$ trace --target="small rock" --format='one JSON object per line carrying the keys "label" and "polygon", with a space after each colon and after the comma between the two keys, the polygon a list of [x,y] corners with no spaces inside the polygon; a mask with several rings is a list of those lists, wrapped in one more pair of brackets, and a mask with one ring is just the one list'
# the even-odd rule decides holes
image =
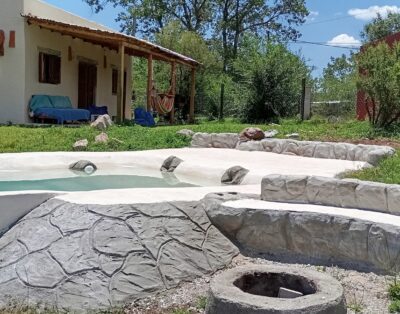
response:
{"label": "small rock", "polygon": [[177,167],[183,162],[183,160],[175,156],[169,156],[164,162],[160,170],[162,172],[174,172]]}
{"label": "small rock", "polygon": [[222,184],[231,185],[240,185],[244,179],[245,177],[249,172],[249,170],[244,168],[240,166],[235,166],[230,168],[222,175],[221,182]]}
{"label": "small rock", "polygon": [[252,127],[248,128],[247,128],[242,131],[239,136],[240,137],[240,141],[253,141],[251,140],[258,141],[262,140],[265,138],[265,134],[264,133],[261,129]]}
{"label": "small rock", "polygon": [[102,132],[102,133],[97,136],[96,135],[95,142],[96,143],[107,143],[109,139],[108,135],[106,133]]}
{"label": "small rock", "polygon": [[113,123],[109,115],[105,114],[107,115],[102,115],[97,118],[90,126],[99,130],[105,130],[109,127],[113,125]]}
{"label": "small rock", "polygon": [[83,139],[85,140],[80,140],[74,143],[73,148],[76,151],[82,151],[86,150],[89,143],[87,139]]}
{"label": "small rock", "polygon": [[286,135],[286,138],[291,139],[299,139],[300,137],[299,133],[294,133]]}
{"label": "small rock", "polygon": [[191,131],[193,130],[187,129],[184,129],[180,130],[176,133],[179,135],[185,136],[191,138],[192,138],[195,133],[196,132]]}
{"label": "small rock", "polygon": [[278,131],[274,129],[270,130],[269,130],[265,132],[264,131],[265,138],[273,138],[279,134],[279,131]]}

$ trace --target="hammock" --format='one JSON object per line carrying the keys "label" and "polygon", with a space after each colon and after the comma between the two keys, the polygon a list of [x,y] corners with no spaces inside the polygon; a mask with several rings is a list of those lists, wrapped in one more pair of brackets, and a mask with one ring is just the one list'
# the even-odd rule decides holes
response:
{"label": "hammock", "polygon": [[158,94],[154,85],[151,92],[151,100],[152,106],[154,111],[157,111],[159,115],[164,115],[170,113],[173,109],[174,105],[175,95],[172,94],[172,86],[170,89],[167,94]]}

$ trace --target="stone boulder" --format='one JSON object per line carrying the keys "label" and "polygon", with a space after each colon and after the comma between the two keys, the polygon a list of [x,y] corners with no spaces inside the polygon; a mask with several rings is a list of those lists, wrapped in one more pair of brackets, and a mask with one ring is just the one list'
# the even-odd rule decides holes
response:
{"label": "stone boulder", "polygon": [[73,144],[73,149],[76,151],[85,151],[87,148],[89,143],[87,139],[83,139],[78,141]]}
{"label": "stone boulder", "polygon": [[265,134],[262,129],[251,127],[243,130],[239,135],[240,141],[244,142],[247,141],[260,141],[264,139],[265,138]]}
{"label": "stone boulder", "polygon": [[109,140],[109,138],[107,134],[103,132],[102,133],[95,137],[95,143],[102,143],[104,144],[108,142]]}
{"label": "stone boulder", "polygon": [[183,160],[175,156],[171,156],[166,159],[161,167],[160,171],[163,172],[174,172],[177,167],[183,162]]}
{"label": "stone boulder", "polygon": [[244,168],[240,166],[235,166],[230,168],[222,175],[221,182],[222,184],[231,185],[240,185],[243,181],[245,177],[249,172],[249,170]]}
{"label": "stone boulder", "polygon": [[264,132],[265,138],[272,138],[276,137],[279,133],[280,132],[274,129],[270,130]]}
{"label": "stone boulder", "polygon": [[95,128],[102,131],[105,130],[113,125],[113,123],[109,115],[105,114],[107,115],[102,115],[97,118],[91,125],[91,127]]}
{"label": "stone boulder", "polygon": [[196,132],[191,131],[193,130],[187,129],[183,129],[176,132],[178,133],[175,134],[180,135],[190,138],[192,138],[195,133]]}
{"label": "stone boulder", "polygon": [[74,171],[83,172],[90,174],[94,173],[97,169],[97,166],[93,163],[89,161],[85,160],[81,160],[79,161],[74,163],[69,166],[69,169]]}

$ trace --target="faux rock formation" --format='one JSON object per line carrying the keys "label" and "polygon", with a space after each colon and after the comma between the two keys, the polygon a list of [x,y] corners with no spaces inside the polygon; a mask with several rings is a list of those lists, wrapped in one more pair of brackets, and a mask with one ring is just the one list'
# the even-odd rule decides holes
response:
{"label": "faux rock formation", "polygon": [[102,115],[97,118],[91,125],[91,127],[95,128],[102,131],[105,130],[113,125],[113,123],[109,115],[105,114],[107,115]]}
{"label": "faux rock formation", "polygon": [[74,143],[73,148],[76,151],[83,151],[87,149],[89,143],[87,139],[83,139],[85,140],[80,140]]}
{"label": "faux rock formation", "polygon": [[183,162],[183,160],[175,156],[171,156],[166,159],[161,167],[160,171],[165,172],[174,172],[177,167]]}
{"label": "faux rock formation", "polygon": [[211,224],[200,202],[182,202],[159,204],[109,205],[78,205],[52,199],[35,209],[3,236],[0,240],[0,308],[11,300],[20,302],[39,303],[74,311],[97,310],[125,304],[161,291],[175,287],[180,283],[206,274],[210,274],[229,265],[238,252],[237,248]]}
{"label": "faux rock formation", "polygon": [[222,184],[231,185],[240,185],[243,181],[245,177],[249,172],[249,170],[244,168],[240,166],[235,166],[230,168],[222,175],[221,182]]}
{"label": "faux rock formation", "polygon": [[83,172],[90,174],[96,171],[97,170],[97,166],[93,163],[89,161],[85,160],[81,160],[79,161],[74,163],[69,166],[69,169],[74,171]]}
{"label": "faux rock formation", "polygon": [[274,129],[270,130],[264,132],[265,138],[272,138],[276,137],[279,133],[280,132]]}
{"label": "faux rock formation", "polygon": [[265,135],[262,129],[251,127],[243,130],[239,135],[240,141],[244,142],[249,141],[259,141],[265,138]]}

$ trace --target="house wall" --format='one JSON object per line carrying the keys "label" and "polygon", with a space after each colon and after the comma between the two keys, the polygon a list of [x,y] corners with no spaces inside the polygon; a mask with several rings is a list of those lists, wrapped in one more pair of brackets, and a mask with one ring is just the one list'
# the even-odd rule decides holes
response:
{"label": "house wall", "polygon": [[[0,125],[9,121],[16,123],[21,123],[25,122],[25,82],[24,78],[25,72],[25,34],[24,21],[20,15],[23,10],[23,0],[1,0],[0,5],[0,30],[5,31],[5,55],[0,58]],[[9,32],[12,30],[16,31],[16,48],[9,48]]]}
{"label": "house wall", "polygon": [[[91,44],[78,39],[74,39],[69,36],[64,36],[59,33],[53,32],[31,25],[26,27],[26,57],[25,61],[26,67],[26,82],[25,103],[28,105],[32,95],[39,94],[69,96],[75,108],[78,106],[78,67],[81,60],[87,60],[97,65],[97,79],[96,102],[96,106],[108,106],[110,115],[116,116],[117,112],[117,96],[112,94],[112,68],[118,66],[119,62],[119,56],[117,52],[104,49],[100,46]],[[61,53],[61,84],[58,85],[39,83],[39,53],[41,49],[50,49]],[[130,106],[131,102],[131,58],[125,55],[125,70],[127,73],[127,93],[126,97],[127,109],[125,115],[126,118],[131,118]],[[72,48],[72,60],[68,61],[68,47]],[[104,56],[107,56],[107,67],[104,69]]]}

